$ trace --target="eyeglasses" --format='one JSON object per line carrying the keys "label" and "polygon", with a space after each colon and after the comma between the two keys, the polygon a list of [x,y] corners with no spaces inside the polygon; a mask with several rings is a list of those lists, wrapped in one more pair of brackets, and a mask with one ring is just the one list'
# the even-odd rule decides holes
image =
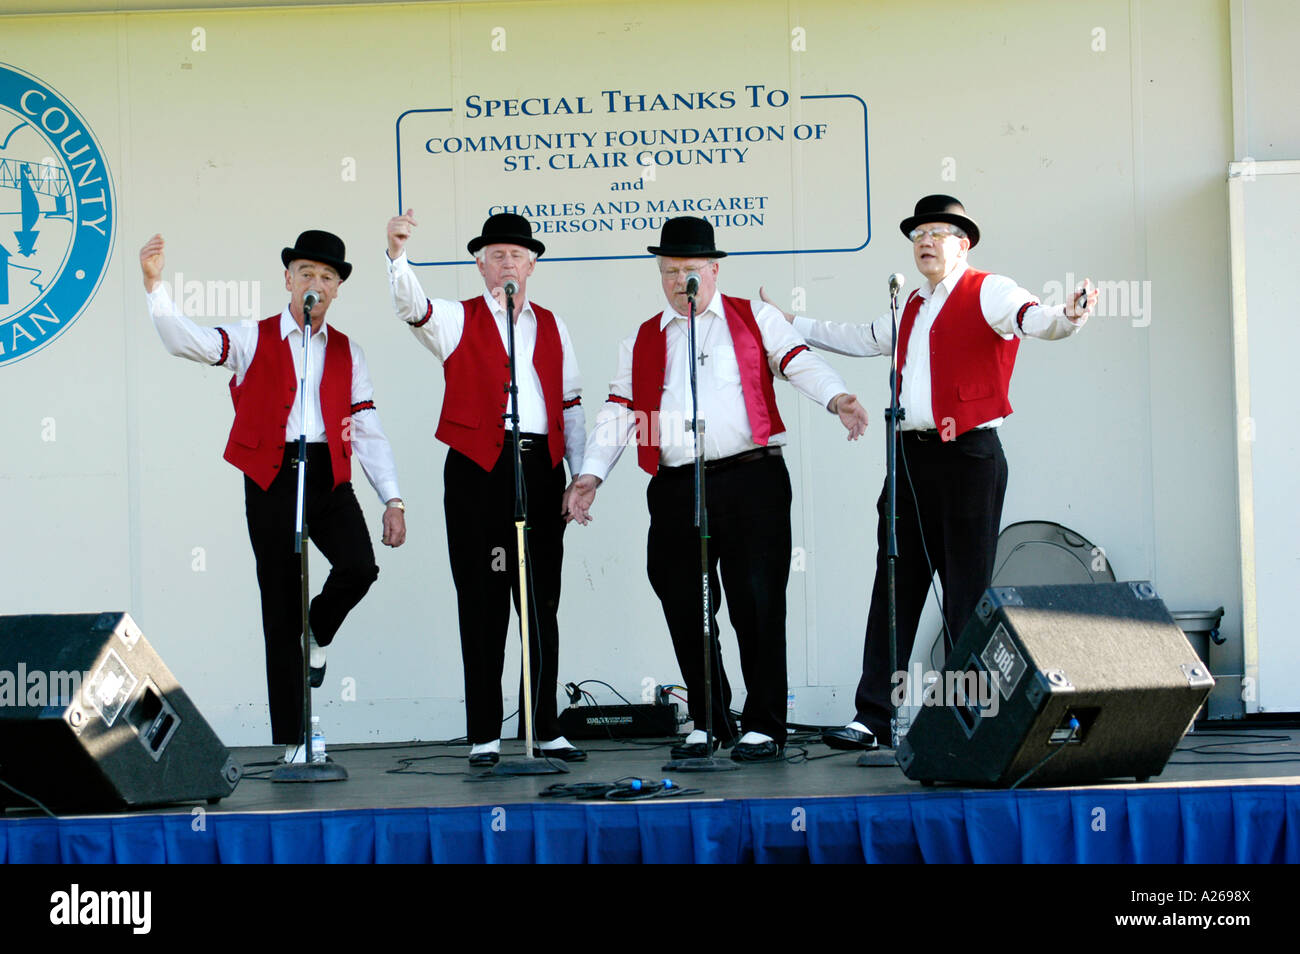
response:
{"label": "eyeglasses", "polygon": [[908,233],[908,237],[914,244],[928,236],[937,241],[949,236],[955,236],[959,238],[967,237],[964,231],[953,225],[944,225],[926,229],[917,228]]}

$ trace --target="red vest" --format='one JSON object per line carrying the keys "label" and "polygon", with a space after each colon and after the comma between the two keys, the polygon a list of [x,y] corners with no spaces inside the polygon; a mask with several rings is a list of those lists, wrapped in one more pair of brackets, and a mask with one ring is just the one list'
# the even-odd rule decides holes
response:
{"label": "red vest", "polygon": [[[764,447],[773,433],[782,433],[785,429],[777,408],[772,376],[761,337],[749,300],[723,295],[724,312],[740,372],[742,389],[753,439],[756,444]],[[658,471],[660,439],[659,416],[666,371],[666,338],[661,322],[662,312],[641,324],[633,349],[632,390],[631,406],[637,420],[638,464],[653,477]]]}
{"label": "red vest", "polygon": [[[229,387],[236,414],[223,458],[242,471],[264,490],[268,489],[282,466],[287,422],[294,400],[298,382],[288,341],[280,336],[281,315],[276,315],[259,322],[257,344],[252,361],[240,384],[232,377]],[[348,337],[330,325],[328,332],[320,394],[321,412],[328,443],[335,487],[350,480],[351,439],[344,429],[351,412],[352,361]]]}
{"label": "red vest", "polygon": [[[947,441],[989,420],[1009,415],[1012,411],[1008,398],[1009,384],[1019,344],[1018,338],[1005,339],[988,325],[980,305],[980,290],[987,274],[968,267],[954,287],[933,322],[929,340],[932,411],[941,439]],[[899,326],[898,367],[904,370],[910,336],[923,301],[915,290],[906,304]]]}
{"label": "red vest", "polygon": [[[503,449],[505,430],[504,415],[508,412],[509,359],[495,320],[482,295],[462,302],[465,318],[461,341],[444,362],[446,386],[436,437],[490,472],[496,464]],[[548,425],[548,443],[553,467],[559,465],[564,453],[562,370],[563,349],[554,313],[533,303],[537,326],[533,360],[541,385]]]}

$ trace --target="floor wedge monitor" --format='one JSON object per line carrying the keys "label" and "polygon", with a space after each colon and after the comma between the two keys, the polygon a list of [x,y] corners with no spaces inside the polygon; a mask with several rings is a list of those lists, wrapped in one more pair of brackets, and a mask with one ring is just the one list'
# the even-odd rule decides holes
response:
{"label": "floor wedge monitor", "polygon": [[922,706],[897,754],[906,776],[927,783],[941,781],[998,786],[1057,784],[1132,777],[1142,781],[1160,773],[1212,688],[1213,679],[1149,582],[997,587],[986,590],[937,679],[921,680]]}
{"label": "floor wedge monitor", "polygon": [[126,612],[109,612],[94,614],[0,616],[0,783],[0,807],[32,806],[32,798],[55,811],[100,811],[191,801],[215,801],[233,792],[242,770]]}

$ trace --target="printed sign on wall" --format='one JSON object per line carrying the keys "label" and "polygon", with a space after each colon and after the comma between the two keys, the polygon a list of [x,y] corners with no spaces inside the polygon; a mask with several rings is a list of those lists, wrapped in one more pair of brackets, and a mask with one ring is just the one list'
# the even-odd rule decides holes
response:
{"label": "printed sign on wall", "polygon": [[[407,110],[396,119],[399,209],[428,207],[455,193],[461,231],[470,236],[491,213],[513,212],[529,218],[536,236],[548,246],[548,260],[642,258],[667,218],[684,214],[705,217],[724,235],[731,254],[843,252],[862,249],[870,239],[866,104],[854,94],[792,96],[783,89],[748,83],[735,89],[642,91],[612,89],[510,98],[472,92],[457,106]],[[445,232],[420,238],[429,244],[411,250],[413,265],[464,264],[464,245]],[[801,247],[790,248],[796,214],[807,224]]]}

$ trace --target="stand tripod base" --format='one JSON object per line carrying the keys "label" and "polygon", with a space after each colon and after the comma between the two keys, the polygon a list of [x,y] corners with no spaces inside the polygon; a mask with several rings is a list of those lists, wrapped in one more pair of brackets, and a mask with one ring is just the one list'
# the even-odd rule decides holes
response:
{"label": "stand tripod base", "polygon": [[533,758],[522,758],[520,759],[499,762],[488,774],[507,776],[521,776],[551,774],[566,774],[570,771],[563,763],[552,760]]}
{"label": "stand tripod base", "polygon": [[898,768],[897,754],[895,749],[889,748],[880,748],[864,752],[858,757],[856,764],[861,767],[887,767]]}
{"label": "stand tripod base", "polygon": [[741,766],[737,763],[729,759],[719,759],[712,757],[702,757],[671,760],[662,766],[662,770],[667,771],[690,772],[714,772],[738,770]]}
{"label": "stand tripod base", "polygon": [[331,761],[284,764],[277,766],[273,769],[269,779],[273,782],[320,782],[343,781],[348,779],[348,773],[342,765]]}

